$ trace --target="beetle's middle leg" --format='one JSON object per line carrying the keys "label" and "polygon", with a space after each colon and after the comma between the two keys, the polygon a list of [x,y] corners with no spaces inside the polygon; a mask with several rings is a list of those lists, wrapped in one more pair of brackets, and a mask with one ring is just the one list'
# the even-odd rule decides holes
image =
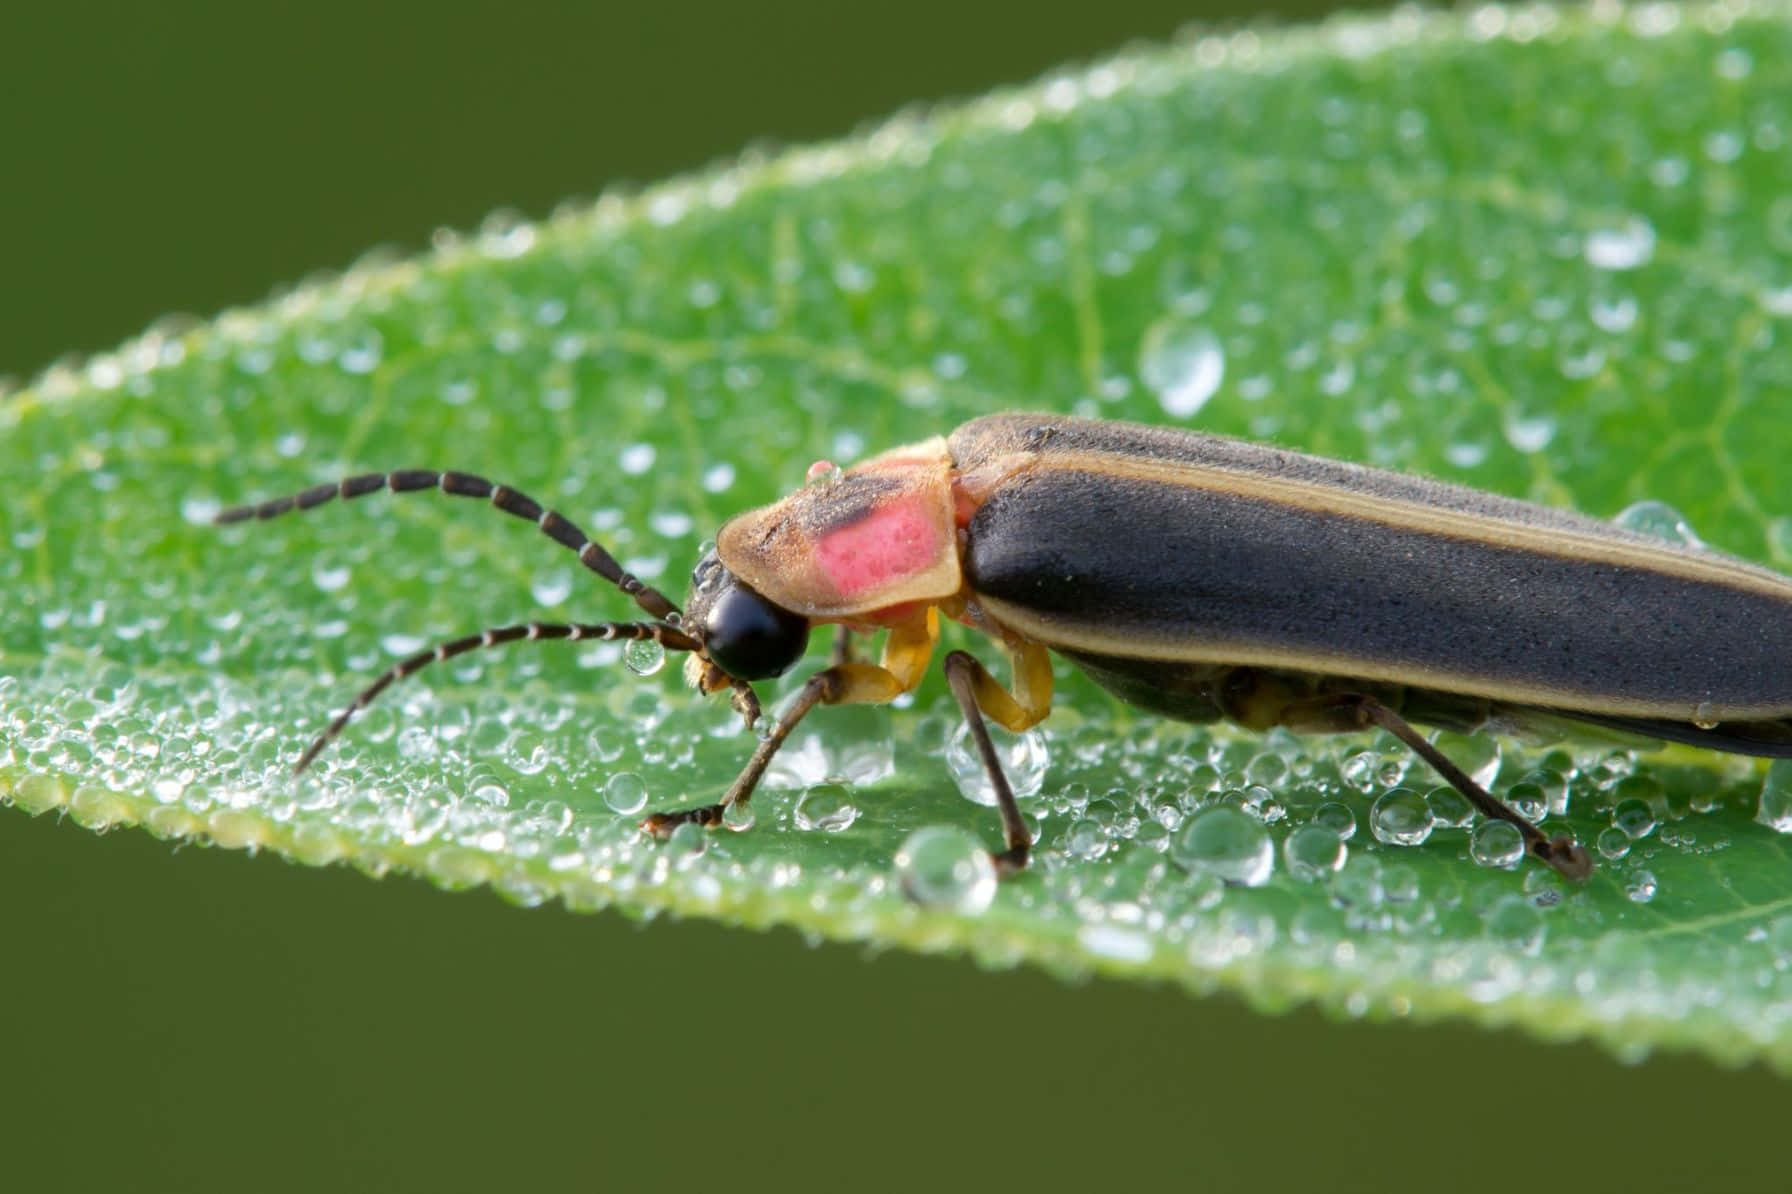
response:
{"label": "beetle's middle leg", "polygon": [[1005,644],[1013,660],[1014,690],[1004,689],[982,663],[963,651],[950,652],[943,664],[949,685],[961,708],[996,797],[1002,821],[1006,849],[991,856],[1000,873],[1011,874],[1027,867],[1032,841],[983,719],[984,714],[1013,732],[1025,731],[1043,719],[1051,707],[1052,676],[1049,653],[1038,644],[1020,640]]}
{"label": "beetle's middle leg", "polygon": [[[1508,805],[1494,797],[1426,739],[1411,724],[1377,698],[1356,692],[1316,698],[1291,704],[1283,712],[1282,725],[1301,730],[1303,721],[1343,717],[1355,721],[1354,729],[1374,724],[1389,731],[1415,752],[1486,817],[1505,821],[1519,829],[1526,851],[1572,881],[1585,880],[1592,872],[1592,860],[1584,847],[1567,834],[1552,838]],[[1335,724],[1323,727],[1309,726],[1305,728],[1345,728]]]}
{"label": "beetle's middle leg", "polygon": [[939,634],[938,609],[930,607],[917,616],[890,629],[879,665],[851,660],[850,633],[843,627],[834,645],[834,663],[810,677],[794,701],[755,750],[744,768],[717,804],[679,811],[651,814],[641,822],[641,829],[662,839],[683,823],[695,823],[708,828],[720,825],[729,806],[747,803],[778,750],[798,723],[818,704],[885,704],[920,684]]}

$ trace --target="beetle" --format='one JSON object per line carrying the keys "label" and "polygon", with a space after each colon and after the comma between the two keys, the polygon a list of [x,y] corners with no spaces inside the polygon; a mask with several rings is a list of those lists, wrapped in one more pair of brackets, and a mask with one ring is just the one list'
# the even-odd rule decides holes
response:
{"label": "beetle", "polygon": [[[946,617],[985,633],[1011,661],[1009,685],[962,649],[945,654],[943,668],[997,798],[1005,847],[991,856],[1002,874],[1026,867],[1032,842],[985,726],[985,717],[1015,732],[1037,725],[1051,709],[1053,651],[1124,701],[1173,719],[1320,734],[1382,727],[1419,755],[1483,814],[1515,825],[1529,854],[1576,881],[1592,873],[1590,854],[1569,835],[1551,837],[1478,784],[1413,727],[1509,732],[1582,726],[1746,755],[1792,755],[1792,580],[1726,555],[1651,538],[1596,519],[1467,488],[1216,436],[1150,426],[1036,414],[994,414],[840,471],[818,461],[810,484],[775,504],[730,519],[695,568],[685,609],[629,573],[569,520],[513,489],[465,473],[410,470],[358,476],[216,515],[218,524],[266,518],[372,492],[428,490],[481,499],[536,526],[636,602],[648,621],[504,626],[448,642],[395,663],[333,720],[296,762],[300,772],[388,685],[438,660],[520,639],[649,639],[687,656],[686,677],[705,695],[727,692],[749,727],[762,715],[752,684],[790,671],[817,626],[839,627],[833,661],[809,677],[717,804],[648,816],[642,828],[662,838],[684,823],[715,827],[731,805],[746,803],[790,730],[819,704],[886,703],[921,683]],[[879,663],[853,659],[853,635],[885,633]]]}

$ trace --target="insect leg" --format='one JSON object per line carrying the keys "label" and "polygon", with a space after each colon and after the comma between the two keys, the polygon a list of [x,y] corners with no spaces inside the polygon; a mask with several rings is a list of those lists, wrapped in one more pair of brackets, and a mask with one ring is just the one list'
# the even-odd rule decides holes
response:
{"label": "insect leg", "polygon": [[389,668],[355,698],[304,751],[292,770],[295,775],[304,771],[359,711],[366,707],[394,682],[418,672],[424,667],[474,650],[522,640],[585,639],[653,639],[669,650],[696,651],[698,642],[678,630],[663,623],[558,624],[533,622],[491,629],[444,643],[410,656]]}
{"label": "insect leg", "polygon": [[949,685],[961,708],[995,794],[1002,821],[1006,850],[991,855],[999,873],[1010,874],[1024,869],[1028,863],[1032,841],[996,752],[981,711],[980,689],[991,685],[1011,704],[1016,704],[1012,696],[1000,689],[983,665],[965,652],[953,651],[944,658],[944,669]]}
{"label": "insect leg", "polygon": [[[749,800],[774,756],[796,724],[818,704],[883,704],[914,688],[921,681],[938,635],[938,611],[930,607],[914,619],[892,627],[879,665],[851,661],[837,662],[812,676],[766,738],[759,743],[745,767],[717,804],[647,816],[640,828],[662,840],[685,822],[710,827],[721,825],[726,808]],[[848,640],[844,630],[834,646],[837,655]]]}
{"label": "insect leg", "polygon": [[842,624],[837,628],[837,632],[830,656],[830,665],[838,665],[851,662],[855,659],[852,641],[852,632],[846,625]]}
{"label": "insect leg", "polygon": [[1581,881],[1591,875],[1593,864],[1590,856],[1582,845],[1566,834],[1551,839],[1536,826],[1485,790],[1414,729],[1412,725],[1376,698],[1363,694],[1349,694],[1332,699],[1341,707],[1354,709],[1363,722],[1376,724],[1392,733],[1421,757],[1485,816],[1513,824],[1521,834],[1526,851],[1570,880]]}

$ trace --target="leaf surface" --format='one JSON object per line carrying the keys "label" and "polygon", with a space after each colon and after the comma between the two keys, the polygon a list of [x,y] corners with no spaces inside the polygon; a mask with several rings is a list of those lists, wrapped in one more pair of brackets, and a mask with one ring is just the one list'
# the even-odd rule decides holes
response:
{"label": "leaf surface", "polygon": [[[819,711],[753,803],[753,829],[644,842],[638,812],[713,800],[752,745],[722,701],[699,702],[669,669],[640,679],[610,645],[527,644],[447,661],[388,691],[300,781],[289,766],[332,711],[398,656],[490,625],[630,617],[629,604],[531,529],[463,501],[383,495],[247,528],[212,529],[213,511],[356,472],[423,465],[479,471],[564,510],[639,573],[677,595],[703,539],[726,517],[797,486],[814,458],[848,460],[1011,407],[1195,425],[1611,515],[1643,499],[1669,504],[1710,544],[1784,568],[1792,551],[1792,477],[1783,467],[1792,376],[1792,166],[1783,98],[1792,82],[1787,9],[1763,7],[1480,10],[1198,38],[880,128],[852,141],[741,164],[530,224],[496,222],[415,262],[374,262],[197,329],[166,329],[0,401],[4,606],[0,617],[0,794],[27,811],[430,878],[448,888],[489,882],[515,899],[792,926],[819,936],[1231,990],[1268,1009],[1311,999],[1350,1015],[1471,1018],[1640,1053],[1661,1044],[1792,1065],[1792,874],[1786,837],[1755,821],[1765,768],[1685,749],[1641,756],[1608,743],[1498,744],[1498,791],[1539,800],[1603,856],[1594,881],[1572,889],[1534,867],[1477,865],[1501,844],[1457,819],[1434,779],[1386,739],[1306,740],[1170,725],[1124,710],[1068,670],[1038,758],[1039,865],[998,889],[963,862],[997,841],[994,814],[967,802],[950,777],[955,717],[936,678],[902,708]],[[1321,826],[1349,832],[1334,872]]]}

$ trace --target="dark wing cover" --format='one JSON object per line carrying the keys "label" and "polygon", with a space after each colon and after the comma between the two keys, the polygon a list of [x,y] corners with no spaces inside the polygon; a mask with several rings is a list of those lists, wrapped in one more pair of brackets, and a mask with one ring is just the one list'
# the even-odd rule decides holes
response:
{"label": "dark wing cover", "polygon": [[[1792,599],[1737,585],[1503,546],[1496,539],[1458,537],[1203,487],[1129,477],[1119,470],[1072,470],[1043,464],[999,485],[970,521],[964,576],[973,593],[1025,613],[1024,631],[1048,643],[1096,654],[1158,655],[1325,671],[1608,714],[1689,720],[1709,701],[1730,717],[1765,718],[1792,714]],[[1088,434],[1102,440],[1076,452],[1113,450],[1112,425],[1057,421],[1051,438]],[[1523,512],[1532,526],[1558,512],[1451,487],[1451,493]],[[1605,525],[1563,514],[1578,530]],[[1375,472],[1378,485],[1410,480]]]}

